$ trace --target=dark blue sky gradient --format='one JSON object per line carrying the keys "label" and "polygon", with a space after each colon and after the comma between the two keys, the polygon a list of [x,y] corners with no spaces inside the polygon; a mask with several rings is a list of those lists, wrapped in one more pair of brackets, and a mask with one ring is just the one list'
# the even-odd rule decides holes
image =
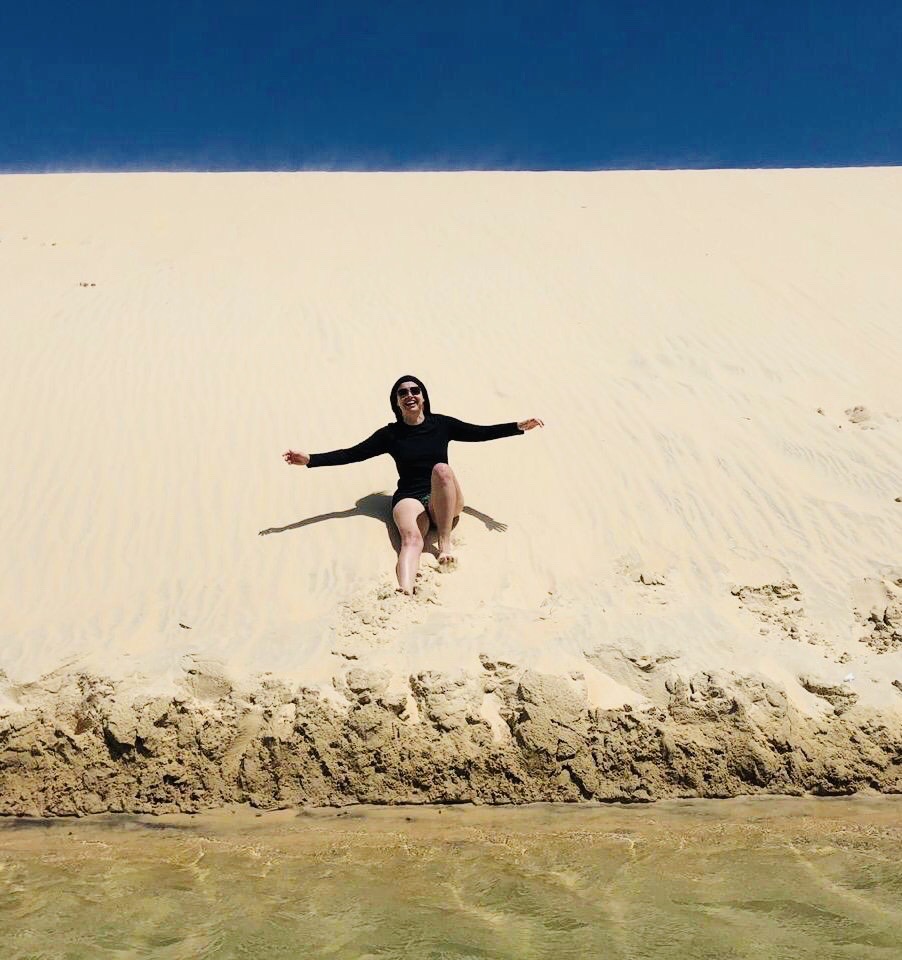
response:
{"label": "dark blue sky gradient", "polygon": [[0,170],[195,169],[564,169],[902,164],[902,4],[895,0],[640,2],[396,2],[169,0],[24,0],[0,4]]}

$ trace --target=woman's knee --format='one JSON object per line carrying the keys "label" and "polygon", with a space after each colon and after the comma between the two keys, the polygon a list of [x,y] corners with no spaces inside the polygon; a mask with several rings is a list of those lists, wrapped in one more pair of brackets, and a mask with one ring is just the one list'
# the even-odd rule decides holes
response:
{"label": "woman's knee", "polygon": [[432,481],[441,483],[453,485],[455,481],[454,473],[448,464],[439,463],[434,466],[432,472]]}
{"label": "woman's knee", "polygon": [[422,534],[419,529],[412,529],[406,528],[400,531],[401,541],[402,548],[413,548],[422,550],[424,543],[424,539]]}

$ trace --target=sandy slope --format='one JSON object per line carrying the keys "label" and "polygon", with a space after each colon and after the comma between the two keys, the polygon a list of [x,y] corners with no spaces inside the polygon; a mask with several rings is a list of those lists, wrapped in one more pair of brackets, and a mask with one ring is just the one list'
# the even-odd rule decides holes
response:
{"label": "sandy slope", "polygon": [[[19,707],[42,686],[22,686],[52,671],[109,677],[130,694],[244,687],[263,671],[344,702],[341,675],[351,663],[389,671],[396,683],[423,669],[480,671],[479,654],[549,673],[583,672],[589,708],[649,702],[623,658],[675,656],[668,669],[758,672],[781,687],[800,710],[813,716],[833,708],[798,682],[802,675],[848,686],[864,705],[899,714],[902,673],[902,502],[902,177],[900,169],[520,174],[79,175],[0,178],[0,600],[7,706]],[[278,455],[289,446],[313,452],[351,444],[389,420],[387,389],[402,371],[425,379],[436,410],[484,424],[541,415],[548,428],[521,437],[451,450],[472,513],[461,520],[459,570],[442,576],[427,556],[422,596],[410,603],[390,594],[394,556],[383,517],[395,477],[388,457],[351,467],[310,471],[285,466]]]}

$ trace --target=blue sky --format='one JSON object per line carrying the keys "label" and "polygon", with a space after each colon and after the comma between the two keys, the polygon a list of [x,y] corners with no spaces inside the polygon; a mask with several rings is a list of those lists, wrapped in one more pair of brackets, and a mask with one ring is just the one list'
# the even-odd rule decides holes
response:
{"label": "blue sky", "polygon": [[171,0],[25,0],[0,4],[0,170],[165,169],[564,169],[902,164],[902,3],[879,0],[655,2],[406,2]]}

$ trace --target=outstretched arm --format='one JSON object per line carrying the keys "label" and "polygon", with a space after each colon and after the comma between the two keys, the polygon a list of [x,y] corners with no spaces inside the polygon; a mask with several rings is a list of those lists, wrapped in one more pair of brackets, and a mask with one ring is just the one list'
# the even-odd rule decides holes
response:
{"label": "outstretched arm", "polygon": [[343,465],[363,461],[387,452],[384,428],[382,428],[365,440],[350,448],[336,450],[318,454],[309,455],[291,450],[283,452],[283,459],[290,465],[295,465],[312,467]]}
{"label": "outstretched arm", "polygon": [[515,435],[544,425],[541,420],[534,418],[527,419],[523,421],[483,426],[471,424],[451,417],[447,417],[450,427],[450,439],[465,442],[481,442]]}

